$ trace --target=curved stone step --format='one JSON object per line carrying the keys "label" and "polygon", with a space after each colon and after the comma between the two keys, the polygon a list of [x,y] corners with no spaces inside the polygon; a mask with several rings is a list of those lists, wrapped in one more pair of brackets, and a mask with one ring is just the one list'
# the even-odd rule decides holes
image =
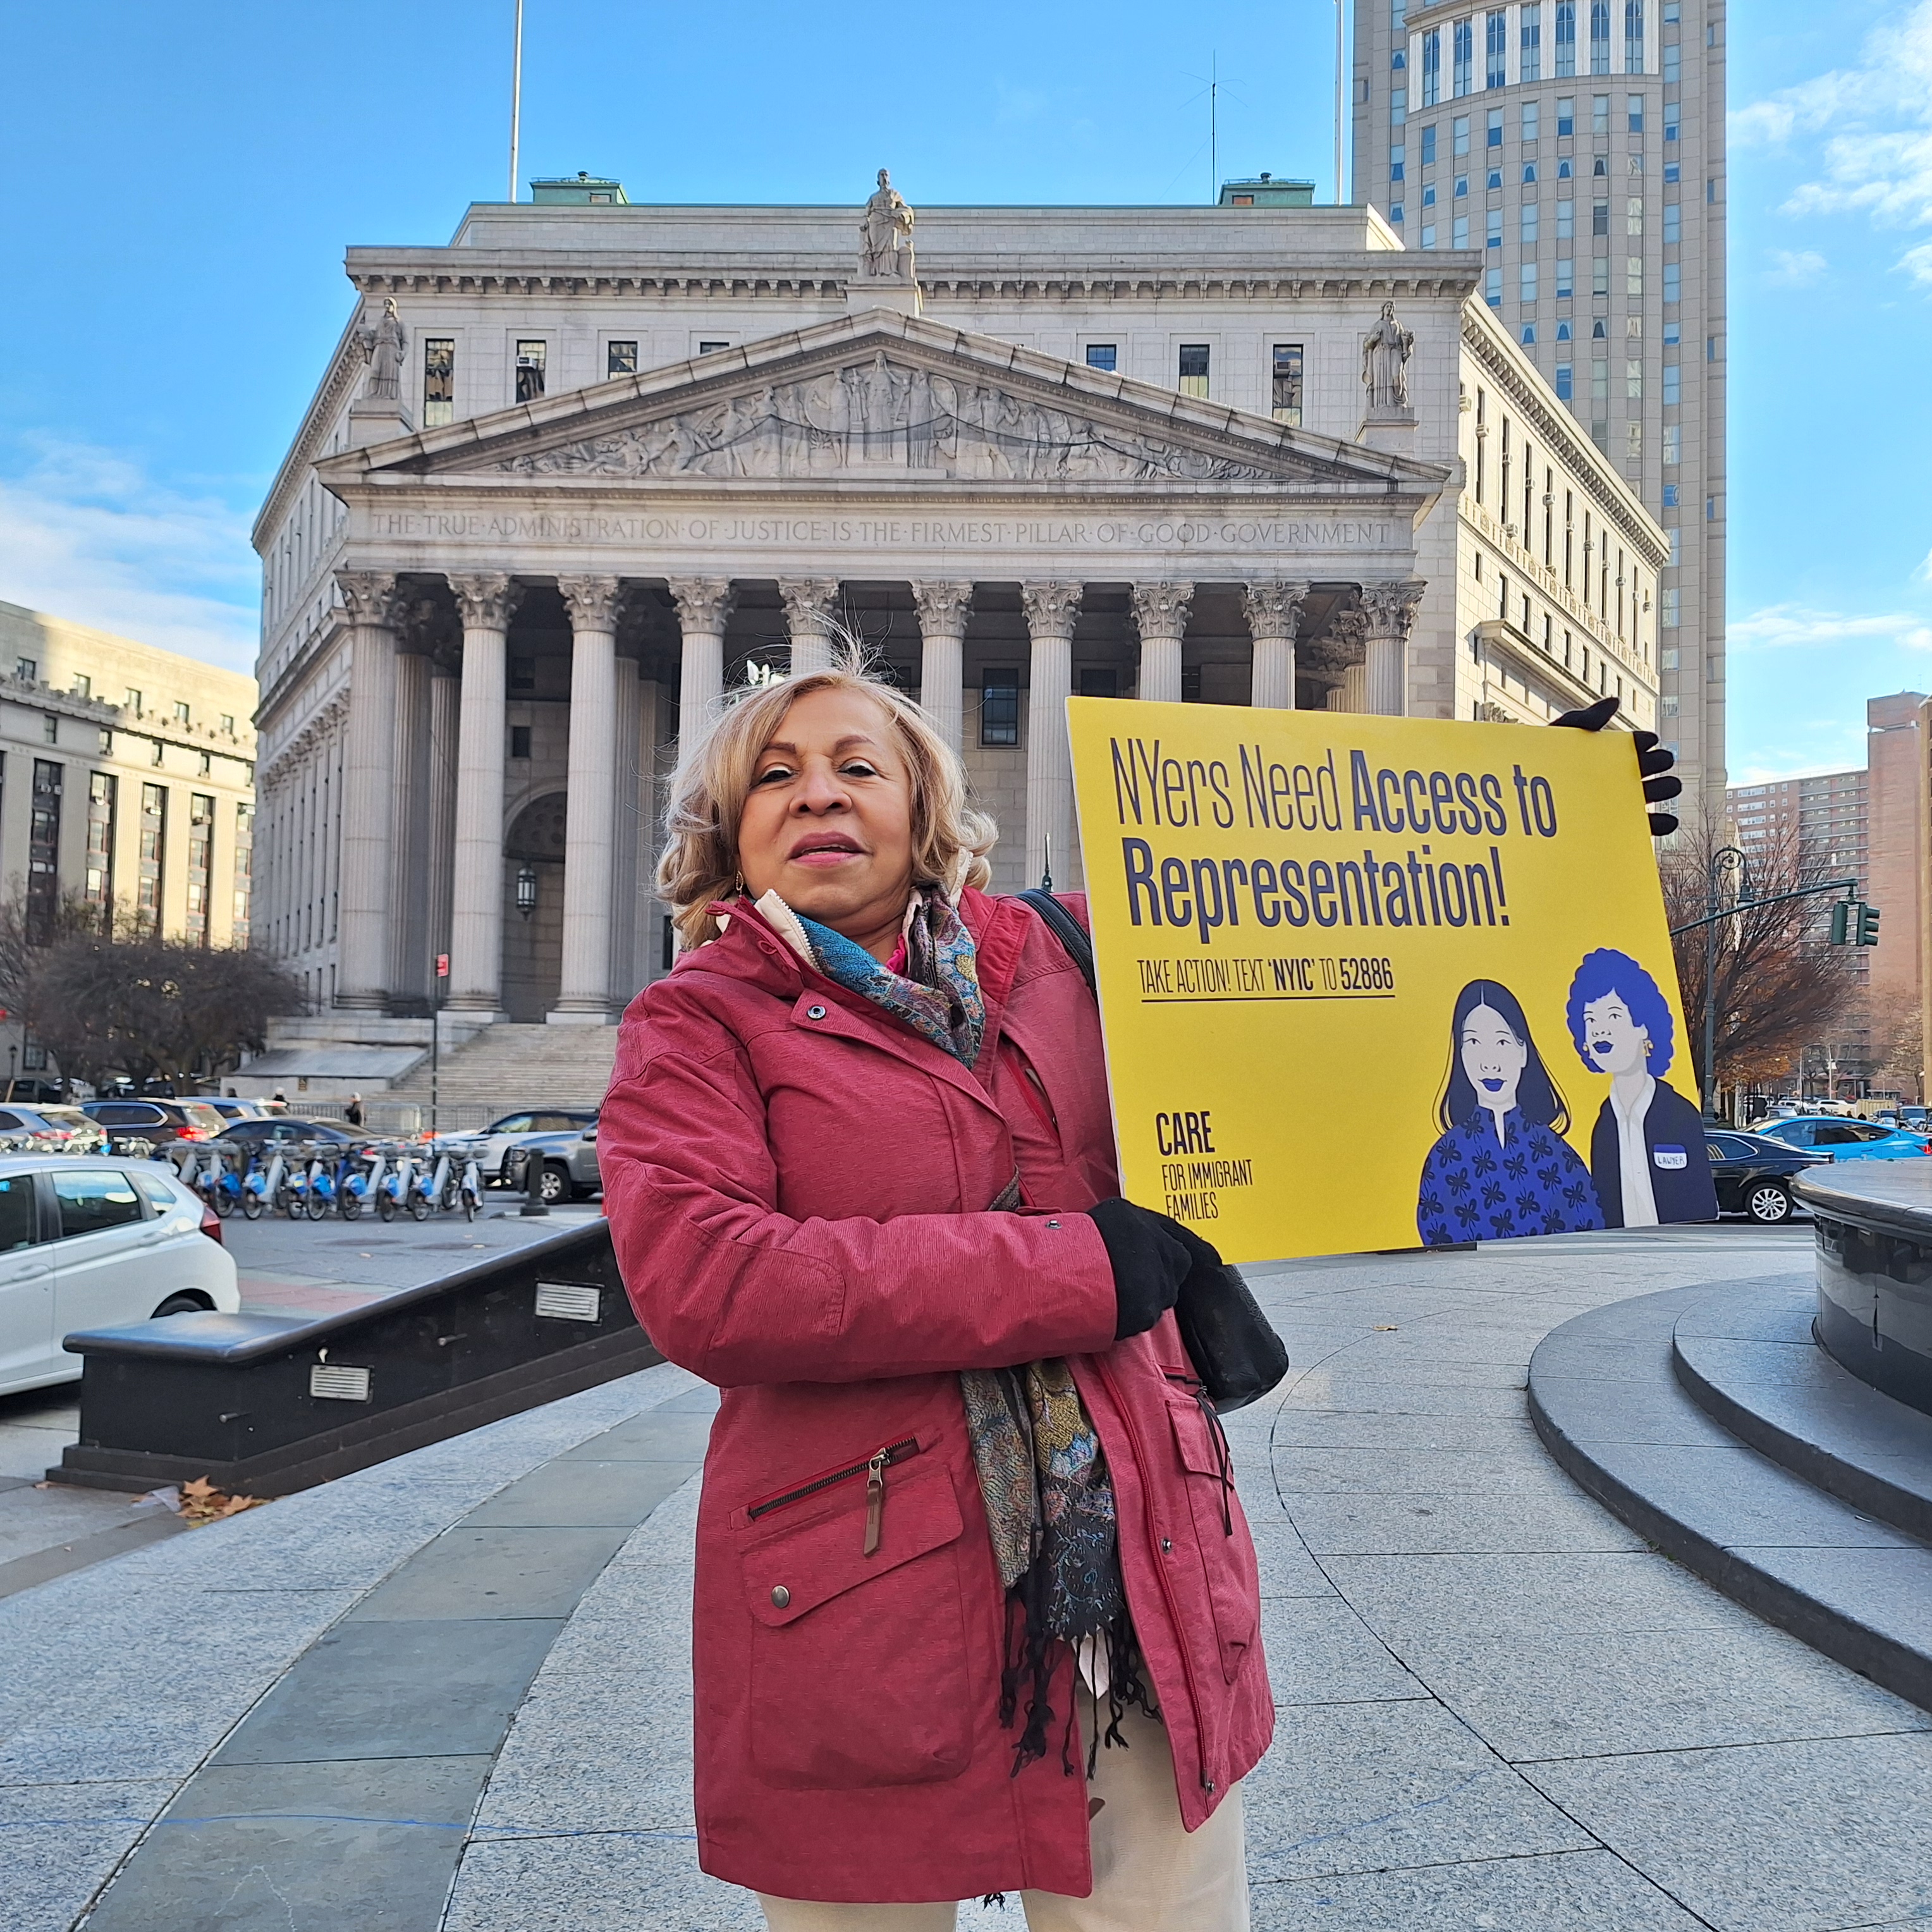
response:
{"label": "curved stone step", "polygon": [[[1694,1401],[1672,1372],[1672,1336],[1680,1317],[1708,1299],[1721,1284],[1702,1283],[1608,1306],[1576,1317],[1548,1335],[1532,1357],[1527,1393],[1532,1422],[1554,1459],[1582,1487],[1633,1529],[1745,1607],[1923,1708],[1932,1711],[1932,1547],[1814,1486],[1732,1435]],[[1788,1275],[1759,1284],[1774,1301],[1798,1279]]]}
{"label": "curved stone step", "polygon": [[1816,1302],[1813,1283],[1796,1280],[1772,1293],[1761,1282],[1733,1286],[1710,1294],[1679,1316],[1672,1334],[1672,1368],[1678,1380],[1702,1408],[1733,1434],[1813,1484],[1922,1540],[1932,1540],[1932,1418],[1894,1400],[1847,1371],[1818,1346],[1812,1330]]}

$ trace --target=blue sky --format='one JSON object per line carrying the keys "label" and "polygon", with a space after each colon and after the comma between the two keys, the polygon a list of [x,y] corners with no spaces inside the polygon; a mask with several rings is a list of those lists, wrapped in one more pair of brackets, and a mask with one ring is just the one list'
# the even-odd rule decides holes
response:
{"label": "blue sky", "polygon": [[[504,193],[510,0],[210,1],[196,9],[110,0],[90,8],[15,8],[9,17],[10,110],[0,128],[0,255],[10,280],[8,352],[0,358],[0,596],[243,668],[252,663],[258,578],[246,530],[350,304],[339,262],[346,243],[446,240],[466,202]],[[638,200],[856,201],[883,161],[914,202],[1205,200],[1212,182],[1205,76],[1220,74],[1220,173],[1306,172],[1330,188],[1333,10],[1328,0],[1110,7],[714,4],[705,8],[527,0],[523,173],[613,172]],[[1778,775],[1862,763],[1864,697],[1932,683],[1932,497],[1924,460],[1932,408],[1932,0],[1757,0],[1732,10],[1730,759],[1734,778]]]}

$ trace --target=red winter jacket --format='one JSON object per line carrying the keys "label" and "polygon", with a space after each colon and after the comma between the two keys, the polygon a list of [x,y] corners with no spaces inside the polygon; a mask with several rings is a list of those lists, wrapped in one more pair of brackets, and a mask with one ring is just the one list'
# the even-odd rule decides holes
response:
{"label": "red winter jacket", "polygon": [[[1264,1750],[1273,1728],[1252,1546],[1171,1316],[1148,1334],[1117,1343],[1112,1274],[1088,1208],[1118,1190],[1095,1003],[1062,947],[1024,903],[967,892],[960,909],[976,941],[987,1024],[977,1068],[970,1071],[874,1005],[808,968],[754,911],[736,910],[725,934],[640,994],[625,1018],[598,1149],[616,1250],[641,1322],[665,1355],[722,1388],[702,1486],[694,1612],[697,1814],[702,1868],[718,1878],[781,1896],[850,1903],[949,1900],[1028,1887],[1083,1896],[1091,1890],[1086,1790],[1058,1748],[1012,1776],[1017,1732],[997,1717],[1005,1610],[965,1425],[958,1372],[1066,1356],[1104,1448],[1118,1504],[1121,1560],[1132,1622],[1171,1739],[1183,1820],[1196,1828]],[[884,1454],[878,1548],[866,1555],[869,1466]],[[1018,1166],[1024,1211],[988,1212]],[[1055,1682],[1054,1710],[1066,1714],[1070,1664]]]}

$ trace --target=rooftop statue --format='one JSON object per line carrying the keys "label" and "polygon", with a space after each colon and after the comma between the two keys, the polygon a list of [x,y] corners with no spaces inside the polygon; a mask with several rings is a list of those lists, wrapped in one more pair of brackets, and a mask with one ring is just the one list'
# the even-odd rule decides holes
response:
{"label": "rooftop statue", "polygon": [[1380,317],[1364,340],[1361,374],[1370,412],[1406,412],[1410,409],[1407,365],[1414,350],[1414,335],[1396,320],[1393,301],[1383,302]]}
{"label": "rooftop statue", "polygon": [[910,282],[915,279],[911,233],[915,218],[914,212],[891,184],[888,170],[881,167],[878,174],[878,188],[866,203],[861,225],[862,249],[861,273],[867,278]]}

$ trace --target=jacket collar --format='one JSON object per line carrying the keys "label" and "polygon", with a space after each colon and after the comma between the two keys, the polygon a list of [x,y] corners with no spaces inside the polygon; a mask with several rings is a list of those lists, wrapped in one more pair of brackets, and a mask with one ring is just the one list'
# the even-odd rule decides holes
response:
{"label": "jacket collar", "polygon": [[[751,902],[742,898],[712,909],[730,914],[730,923],[717,939],[680,957],[674,971],[712,971],[763,988],[793,1004],[793,1024],[864,1042],[946,1081],[984,1106],[992,1106],[987,1089],[972,1071],[861,995],[844,988],[805,962]],[[1034,915],[1018,901],[988,896],[969,887],[958,902],[961,916],[973,934],[987,1022],[979,1066],[990,1080],[998,1036]],[[826,1010],[816,1019],[808,1017],[814,1007]]]}

